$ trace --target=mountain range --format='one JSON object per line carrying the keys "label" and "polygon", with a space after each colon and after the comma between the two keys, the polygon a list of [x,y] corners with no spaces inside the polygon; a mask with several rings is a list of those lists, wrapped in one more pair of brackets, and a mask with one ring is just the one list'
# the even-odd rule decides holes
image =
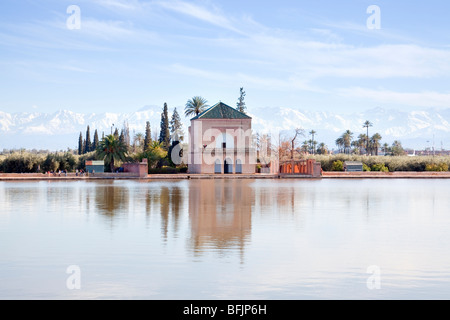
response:
{"label": "mountain range", "polygon": [[[374,125],[369,128],[369,135],[379,133],[382,137],[381,143],[391,144],[395,140],[401,141],[404,147],[415,149],[432,148],[441,149],[450,149],[450,108],[444,109],[437,109],[431,108],[412,111],[390,110],[378,108],[347,114],[324,111],[303,111],[288,107],[269,107],[256,110],[249,110],[248,114],[252,117],[252,127],[254,132],[287,135],[296,128],[304,128],[305,136],[299,139],[310,140],[309,131],[316,130],[315,139],[319,142],[324,142],[331,149],[335,148],[335,140],[346,130],[352,130],[355,138],[362,133],[366,133],[366,129],[362,125],[367,119]],[[150,121],[153,136],[158,133],[161,117],[162,107],[150,105],[133,112],[115,113],[81,113],[68,110],[60,110],[54,113],[28,112],[9,113],[0,111],[0,149],[30,149],[59,150],[76,149],[80,132],[85,136],[87,126],[90,126],[92,136],[96,128],[101,138],[102,133],[108,134],[116,128],[121,129],[127,122],[131,135],[145,130],[146,121]],[[177,108],[183,121],[185,135],[190,121],[183,114],[183,107]]]}

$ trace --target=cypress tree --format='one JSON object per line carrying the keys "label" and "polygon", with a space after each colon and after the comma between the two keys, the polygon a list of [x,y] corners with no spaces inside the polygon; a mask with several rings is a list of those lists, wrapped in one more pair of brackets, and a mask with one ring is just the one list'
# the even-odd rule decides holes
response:
{"label": "cypress tree", "polygon": [[183,134],[181,118],[177,111],[175,107],[170,123],[170,129],[172,140],[179,141],[183,141],[183,137],[184,133]]}
{"label": "cypress tree", "polygon": [[240,89],[240,97],[238,98],[237,107],[236,109],[241,112],[244,113],[245,113],[246,106],[245,105],[244,98],[246,94],[242,86]]}
{"label": "cypress tree", "polygon": [[146,151],[149,147],[151,143],[152,139],[151,138],[151,130],[150,123],[148,120],[146,123],[145,135],[144,140],[143,151]]}
{"label": "cypress tree", "polygon": [[80,134],[78,142],[78,155],[82,155],[83,153],[83,141],[82,132],[80,132]]}
{"label": "cypress tree", "polygon": [[124,126],[123,130],[124,136],[124,142],[128,148],[131,144],[131,141],[129,129],[129,125],[127,121],[124,121]]}
{"label": "cypress tree", "polygon": [[125,141],[125,139],[124,130],[122,129],[120,133],[119,140],[123,145]]}
{"label": "cypress tree", "polygon": [[161,113],[160,134],[159,141],[163,146],[165,150],[168,150],[170,146],[170,132],[168,114],[168,110],[167,103],[164,103],[163,112]]}
{"label": "cypress tree", "polygon": [[92,151],[95,151],[99,145],[99,140],[97,128],[94,133],[94,138],[92,146]]}
{"label": "cypress tree", "polygon": [[91,150],[92,146],[90,136],[90,128],[88,124],[86,134],[86,140],[85,149],[84,153],[88,153],[89,152],[93,150]]}

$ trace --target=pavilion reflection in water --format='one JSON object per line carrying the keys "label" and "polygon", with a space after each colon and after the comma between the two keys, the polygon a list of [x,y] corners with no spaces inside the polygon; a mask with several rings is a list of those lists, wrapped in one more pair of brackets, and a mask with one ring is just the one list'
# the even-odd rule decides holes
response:
{"label": "pavilion reflection in water", "polygon": [[249,181],[237,179],[202,180],[191,180],[189,187],[189,218],[191,226],[191,234],[190,245],[196,255],[200,254],[204,251],[216,251],[221,254],[232,249],[236,249],[243,253],[245,245],[249,240],[251,232],[252,209],[254,206],[254,192]]}
{"label": "pavilion reflection in water", "polygon": [[134,216],[144,212],[146,221],[158,217],[162,238],[168,240],[172,237],[179,238],[184,219],[188,213],[188,224],[189,232],[187,245],[196,256],[213,251],[223,255],[237,249],[242,255],[245,245],[249,242],[251,233],[252,213],[255,207],[255,194],[251,180],[237,179],[196,179],[170,184],[152,182],[135,185],[107,183],[83,194],[87,204],[91,194],[94,198],[96,211],[111,222],[118,217]]}

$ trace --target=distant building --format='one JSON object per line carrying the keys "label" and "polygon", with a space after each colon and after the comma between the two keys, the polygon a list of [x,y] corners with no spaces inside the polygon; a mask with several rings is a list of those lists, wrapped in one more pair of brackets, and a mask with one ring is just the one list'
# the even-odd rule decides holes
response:
{"label": "distant building", "polygon": [[85,162],[86,172],[92,173],[94,172],[99,173],[103,173],[104,171],[104,161],[102,160],[86,160]]}
{"label": "distant building", "polygon": [[356,161],[345,161],[343,165],[344,169],[344,171],[351,172],[363,171],[363,166],[362,162]]}
{"label": "distant building", "polygon": [[190,120],[191,124],[189,128],[189,142],[188,169],[189,173],[228,174],[237,174],[241,173],[246,174],[255,173],[256,159],[255,149],[253,147],[251,125],[252,118],[245,114],[221,102],[219,102],[196,116]]}

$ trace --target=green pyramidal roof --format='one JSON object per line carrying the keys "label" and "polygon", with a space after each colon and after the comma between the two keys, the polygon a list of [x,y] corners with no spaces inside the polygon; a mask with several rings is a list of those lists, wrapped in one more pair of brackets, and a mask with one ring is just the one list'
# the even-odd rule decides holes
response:
{"label": "green pyramidal roof", "polygon": [[221,102],[219,102],[191,119],[191,120],[202,119],[252,119],[249,116]]}

